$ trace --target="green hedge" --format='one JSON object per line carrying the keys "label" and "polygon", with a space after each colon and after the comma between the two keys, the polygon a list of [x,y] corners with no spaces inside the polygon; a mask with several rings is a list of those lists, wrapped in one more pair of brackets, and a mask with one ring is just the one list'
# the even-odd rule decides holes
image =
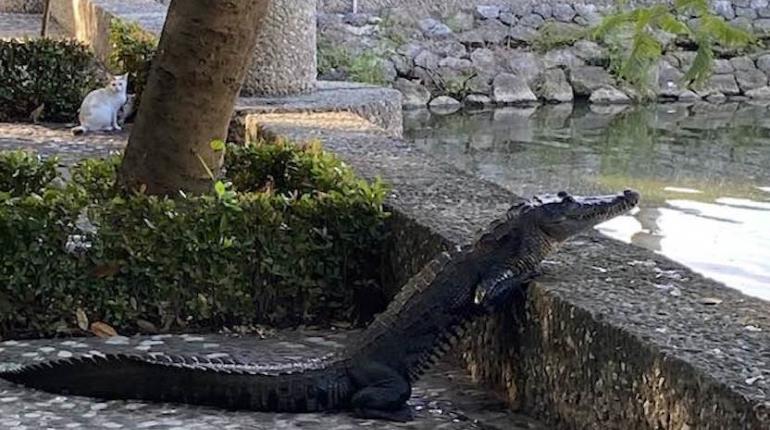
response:
{"label": "green hedge", "polygon": [[146,32],[136,23],[123,21],[119,19],[113,19],[110,24],[110,30],[109,39],[111,46],[109,65],[114,74],[128,73],[128,94],[135,94],[134,109],[138,108],[143,91],[149,74],[151,63],[156,51],[158,40],[152,35]]}
{"label": "green hedge", "polygon": [[[23,175],[29,182],[8,187],[0,177],[0,240],[5,245],[0,248],[0,336],[36,336],[71,330],[76,327],[76,312],[81,309],[91,321],[103,321],[126,333],[153,326],[162,329],[206,329],[261,323],[280,325],[349,320],[357,308],[354,297],[367,297],[367,289],[378,289],[379,265],[386,215],[381,208],[386,189],[378,182],[370,183],[357,179],[346,165],[315,147],[301,148],[280,144],[228,148],[225,177],[233,181],[233,193],[163,198],[144,195],[118,196],[112,189],[119,158],[81,163],[72,169],[72,180],[64,187],[47,186],[36,174]],[[22,155],[0,156],[1,165]],[[28,170],[46,170],[46,161]]]}
{"label": "green hedge", "polygon": [[10,196],[22,196],[37,192],[56,177],[56,171],[57,159],[46,159],[44,160],[37,155],[28,152],[18,151],[0,152],[0,192],[5,192],[10,194]]}
{"label": "green hedge", "polygon": [[75,41],[44,39],[23,40],[0,41],[0,121],[29,120],[32,112],[43,104],[44,108],[39,119],[46,121],[74,121],[81,103],[86,94],[100,85],[99,74],[94,55],[83,45]]}

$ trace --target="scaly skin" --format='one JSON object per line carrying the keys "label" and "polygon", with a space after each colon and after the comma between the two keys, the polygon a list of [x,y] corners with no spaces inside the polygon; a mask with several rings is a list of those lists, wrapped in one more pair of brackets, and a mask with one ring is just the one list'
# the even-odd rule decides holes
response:
{"label": "scaly skin", "polygon": [[110,399],[135,399],[196,404],[259,411],[292,412],[351,409],[361,417],[407,420],[410,416],[405,404],[411,394],[411,385],[441,354],[449,349],[467,323],[477,317],[497,310],[509,302],[510,296],[533,277],[540,262],[567,239],[604,221],[626,212],[637,204],[640,195],[628,190],[619,195],[596,197],[573,197],[564,192],[547,199],[536,199],[513,206],[503,220],[495,221],[473,244],[451,254],[442,253],[411,278],[387,308],[342,352],[311,360],[287,364],[275,365],[160,354],[112,355],[83,359],[46,362],[0,373],[1,378],[50,392],[82,395]]}

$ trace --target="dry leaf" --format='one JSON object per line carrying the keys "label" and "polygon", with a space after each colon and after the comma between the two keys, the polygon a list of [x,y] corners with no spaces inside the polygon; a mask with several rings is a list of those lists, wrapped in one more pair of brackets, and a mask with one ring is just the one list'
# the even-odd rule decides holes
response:
{"label": "dry leaf", "polygon": [[118,335],[114,328],[107,324],[102,322],[95,322],[91,324],[90,331],[97,336],[101,338],[106,338],[113,337]]}
{"label": "dry leaf", "polygon": [[120,266],[116,263],[109,263],[97,266],[92,270],[92,275],[98,278],[101,278],[113,276],[120,271]]}
{"label": "dry leaf", "polygon": [[89,321],[87,316],[83,309],[79,308],[76,311],[76,316],[77,324],[80,329],[84,331],[88,331],[89,325]]}

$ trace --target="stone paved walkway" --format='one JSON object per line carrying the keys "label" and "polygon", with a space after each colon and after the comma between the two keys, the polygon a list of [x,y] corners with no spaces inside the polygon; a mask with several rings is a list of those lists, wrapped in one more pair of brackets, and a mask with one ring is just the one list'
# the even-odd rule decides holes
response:
{"label": "stone paved walkway", "polygon": [[[4,13],[0,13],[0,39],[23,38],[27,37],[34,38],[39,36],[42,23],[42,15],[38,14]],[[64,35],[63,29],[54,22],[50,20],[49,27],[49,34],[52,38]]]}
{"label": "stone paved walkway", "polygon": [[70,130],[71,125],[53,124],[40,125],[20,123],[0,123],[0,150],[24,149],[34,151],[45,157],[52,156],[58,156],[62,165],[69,165],[84,158],[105,156],[114,151],[120,151],[125,147],[128,137],[128,130],[114,133],[90,133],[83,136],[73,136]]}
{"label": "stone paved walkway", "polygon": [[[416,386],[409,404],[417,418],[409,424],[357,419],[346,413],[304,414],[289,414],[238,412],[173,404],[155,404],[132,401],[100,401],[95,399],[55,395],[28,389],[0,380],[0,428],[10,430],[55,429],[264,429],[426,429],[541,430],[546,428],[536,422],[512,412],[502,402],[471,382],[464,370],[450,359],[430,372]],[[91,355],[101,353],[166,351],[172,353],[193,353],[262,361],[296,360],[329,352],[343,346],[348,336],[344,332],[307,330],[272,333],[265,338],[216,335],[165,335],[130,337],[61,339],[57,340],[11,341],[0,343],[0,368],[47,360]]]}

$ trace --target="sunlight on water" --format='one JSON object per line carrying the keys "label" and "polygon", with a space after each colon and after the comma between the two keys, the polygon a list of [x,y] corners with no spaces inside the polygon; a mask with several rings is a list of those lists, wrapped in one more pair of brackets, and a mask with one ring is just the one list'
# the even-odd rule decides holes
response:
{"label": "sunlight on water", "polygon": [[597,227],[603,234],[628,243],[633,243],[653,249],[691,268],[695,271],[729,285],[739,286],[747,294],[770,300],[770,268],[767,264],[770,260],[770,221],[770,203],[753,202],[742,199],[730,199],[724,198],[713,204],[682,200],[672,200],[667,202],[668,207],[658,208],[659,214],[656,219],[657,227],[654,232],[644,228],[634,216],[624,216],[609,221]]}
{"label": "sunlight on water", "polygon": [[770,108],[757,106],[700,104],[692,106],[673,105],[599,112],[585,108],[544,107],[536,110],[505,109],[469,115],[442,117],[429,116],[414,120],[406,119],[407,133],[419,147],[450,163],[525,196],[565,189],[577,194],[614,192],[629,186],[643,193],[640,205],[629,214],[602,224],[596,228],[607,236],[653,250],[687,266],[696,272],[756,297],[770,300],[770,133],[766,119],[770,114]]}
{"label": "sunlight on water", "polygon": [[608,236],[627,243],[632,243],[633,236],[641,232],[646,232],[639,221],[632,216],[627,215],[618,217],[598,225],[596,229]]}
{"label": "sunlight on water", "polygon": [[669,187],[664,187],[664,191],[676,192],[680,193],[691,194],[700,194],[703,192],[702,191],[695,189],[679,187]]}

